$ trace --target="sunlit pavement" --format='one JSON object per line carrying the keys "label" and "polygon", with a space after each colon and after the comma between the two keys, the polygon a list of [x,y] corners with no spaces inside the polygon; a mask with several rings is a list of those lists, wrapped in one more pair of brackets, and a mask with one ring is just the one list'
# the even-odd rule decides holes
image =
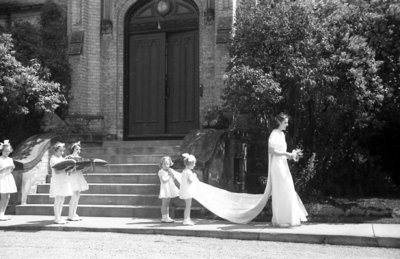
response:
{"label": "sunlit pavement", "polygon": [[81,221],[68,222],[67,224],[61,225],[55,224],[53,216],[29,216],[25,215],[21,216],[9,215],[11,219],[7,221],[0,221],[0,230],[13,230],[36,231],[42,230],[53,231],[78,231],[101,232],[109,232],[139,234],[159,234],[179,236],[209,237],[227,239],[253,240],[321,244],[343,245],[400,248],[400,224],[374,224],[370,223],[354,224],[344,224],[308,223],[297,227],[287,228],[279,228],[271,226],[270,223],[258,222],[252,222],[248,224],[234,224],[227,221],[219,220],[195,219],[196,225],[192,226],[186,226],[182,224],[182,219],[178,219],[175,223],[161,223],[159,219],[127,218],[97,217],[82,217]]}

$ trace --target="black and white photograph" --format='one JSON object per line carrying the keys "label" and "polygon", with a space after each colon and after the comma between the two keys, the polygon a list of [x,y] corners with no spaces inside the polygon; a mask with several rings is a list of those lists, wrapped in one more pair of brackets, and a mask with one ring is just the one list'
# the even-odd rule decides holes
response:
{"label": "black and white photograph", "polygon": [[0,0],[0,259],[128,258],[141,259],[273,259],[400,258],[400,0]]}

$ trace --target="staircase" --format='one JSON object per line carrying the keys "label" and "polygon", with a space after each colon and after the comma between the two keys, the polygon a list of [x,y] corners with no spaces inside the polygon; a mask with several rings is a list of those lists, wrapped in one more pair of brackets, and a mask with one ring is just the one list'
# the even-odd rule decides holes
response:
{"label": "staircase", "polygon": [[[89,190],[82,192],[77,212],[80,216],[123,217],[159,218],[161,201],[158,199],[159,189],[159,181],[157,173],[159,169],[158,164],[162,156],[171,155],[178,151],[181,140],[158,140],[156,141],[112,141],[104,142],[102,146],[85,148],[85,145],[82,146],[82,152],[81,156],[85,158],[98,158],[103,159],[109,162],[108,166],[100,167],[96,167],[94,171],[89,171],[85,177],[89,185]],[[37,186],[37,193],[28,196],[27,205],[20,205],[16,207],[16,215],[53,215],[53,205],[54,199],[49,198],[49,190],[50,184],[42,184]],[[63,210],[63,216],[68,215],[68,205],[69,199],[67,196]]]}

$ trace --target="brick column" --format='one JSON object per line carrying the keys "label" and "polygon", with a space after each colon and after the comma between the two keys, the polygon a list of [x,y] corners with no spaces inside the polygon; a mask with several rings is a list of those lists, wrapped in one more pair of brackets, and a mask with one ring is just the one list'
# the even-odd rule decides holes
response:
{"label": "brick column", "polygon": [[[208,107],[215,105],[220,105],[222,101],[220,97],[224,86],[224,77],[228,63],[230,59],[227,47],[228,40],[231,35],[237,0],[215,0],[214,20],[205,24],[203,31],[200,38],[200,61],[201,59],[200,68],[200,82],[203,86],[203,96],[200,100],[200,114],[201,122],[203,119],[203,114]],[[200,25],[204,24],[203,17],[200,20]],[[201,13],[205,10],[200,10]]]}
{"label": "brick column", "polygon": [[210,104],[217,105],[221,104],[222,101],[220,97],[222,93],[222,89],[224,88],[224,78],[226,71],[227,66],[230,59],[228,49],[228,41],[231,36],[232,32],[232,27],[234,19],[236,0],[215,0],[215,23],[214,32],[215,34],[213,43],[215,48],[213,60],[214,62],[214,84],[209,90],[209,94],[208,103]]}
{"label": "brick column", "polygon": [[[72,84],[72,91],[73,99],[70,104],[70,115],[95,116],[101,115],[101,107],[100,100],[101,90],[100,49],[100,37],[101,1],[95,0],[73,0],[68,3],[69,7],[69,18],[70,34],[76,31],[84,31],[84,37],[81,55],[70,55],[70,61],[72,72],[71,78]],[[97,132],[102,131],[102,125],[89,125],[92,130]]]}

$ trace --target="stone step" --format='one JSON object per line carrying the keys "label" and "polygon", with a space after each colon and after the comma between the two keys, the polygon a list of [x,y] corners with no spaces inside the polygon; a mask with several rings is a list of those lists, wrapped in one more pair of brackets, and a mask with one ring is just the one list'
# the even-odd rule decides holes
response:
{"label": "stone step", "polygon": [[[160,206],[140,206],[118,205],[78,205],[77,214],[83,217],[123,217],[146,218],[161,218]],[[20,205],[16,206],[16,215],[54,215],[53,204],[33,204],[29,205]],[[196,207],[192,207],[191,214],[191,218],[201,218],[204,213],[204,208]],[[171,217],[177,217],[182,218],[183,214],[184,208],[180,207],[178,208],[170,207],[170,213]],[[68,204],[64,204],[62,214],[64,217],[68,215]]]}
{"label": "stone step", "polygon": [[83,156],[81,157],[90,158],[95,158],[102,159],[108,162],[108,163],[117,164],[158,164],[163,156],[164,155],[135,155],[115,154],[111,155],[109,154],[95,155],[91,154],[87,156]]}
{"label": "stone step", "polygon": [[127,183],[150,184],[159,184],[159,178],[157,174],[155,173],[149,173],[145,174],[139,173],[114,173],[108,174],[102,173],[96,174],[98,173],[91,173],[86,175],[85,174],[85,179],[89,184],[94,183]]}
{"label": "stone step", "polygon": [[[79,204],[88,205],[92,204],[95,205],[130,205],[135,206],[140,205],[161,206],[161,201],[158,197],[158,194],[90,194],[83,192],[80,197]],[[27,202],[28,205],[33,204],[54,204],[54,198],[50,198],[48,193],[39,193],[35,194],[28,195]],[[184,200],[180,199],[178,197],[171,199],[170,205],[171,207],[184,208],[185,204]],[[202,207],[197,201],[193,199],[192,202],[192,206],[197,207]],[[65,204],[69,204],[70,197],[65,197]]]}
{"label": "stone step", "polygon": [[[161,201],[158,197],[158,195],[149,195],[137,194],[131,195],[125,194],[90,194],[82,193],[79,202],[80,205],[133,205],[137,206],[138,205],[161,206]],[[26,203],[30,205],[35,204],[54,204],[54,199],[49,197],[48,193],[41,193],[39,194],[35,194],[29,195]],[[66,197],[65,204],[69,204],[70,197]]]}
{"label": "stone step", "polygon": [[138,163],[134,164],[132,163],[128,163],[126,164],[109,164],[106,166],[95,166],[93,170],[91,169],[87,171],[88,174],[95,173],[106,173],[110,174],[115,173],[149,173],[153,174],[158,172],[160,168],[158,164],[150,164]]}
{"label": "stone step", "polygon": [[[160,218],[161,201],[158,197],[160,185],[157,173],[159,169],[159,162],[162,156],[175,154],[179,152],[182,140],[143,140],[141,141],[106,141],[99,145],[88,145],[83,142],[81,156],[85,158],[100,158],[110,163],[106,166],[97,166],[85,173],[85,177],[89,184],[89,190],[81,193],[78,210],[78,214],[82,216],[129,217]],[[20,205],[16,207],[16,215],[53,215],[53,205],[54,199],[49,197],[50,184],[42,184],[37,186],[37,194],[28,195],[27,205]],[[176,212],[183,215],[184,201],[176,198],[171,200],[171,216]],[[67,216],[69,197],[66,197],[63,214]],[[197,202],[193,201],[193,211],[200,210],[194,206],[200,206]]]}
{"label": "stone step", "polygon": [[[161,199],[158,198],[158,193],[157,195],[149,194],[109,194],[88,194],[82,193],[78,204],[85,205],[129,205],[136,206],[140,205],[161,206]],[[48,193],[42,193],[38,194],[33,194],[28,196],[27,203],[28,205],[37,204],[48,204],[52,205],[54,203],[54,199],[49,197]],[[184,208],[185,202],[177,197],[172,199],[169,206],[174,207]],[[196,200],[192,200],[192,206],[197,207],[202,207]],[[70,197],[65,197],[65,204],[68,204],[70,200]]]}
{"label": "stone step", "polygon": [[[84,217],[86,216],[95,217],[127,217],[150,218],[156,218],[160,217],[160,206],[150,206],[146,205],[142,206],[122,205],[78,205],[77,214]],[[53,204],[30,204],[28,205],[20,205],[16,206],[16,215],[54,215]],[[64,204],[62,214],[64,216],[68,215],[68,204]]]}
{"label": "stone step", "polygon": [[104,141],[103,143],[103,147],[154,147],[163,147],[180,146],[182,143],[182,139],[177,139],[175,140],[145,140],[125,141]]}
{"label": "stone step", "polygon": [[83,145],[81,153],[82,157],[102,155],[106,154],[115,155],[123,154],[130,155],[171,155],[176,153],[180,150],[179,146],[169,147],[84,147]]}
{"label": "stone step", "polygon": [[[87,194],[153,194],[155,195],[159,193],[159,184],[119,184],[101,183],[103,184],[97,183],[99,184],[89,184],[89,190],[82,193]],[[41,184],[37,186],[37,193],[49,193],[50,184]]]}

